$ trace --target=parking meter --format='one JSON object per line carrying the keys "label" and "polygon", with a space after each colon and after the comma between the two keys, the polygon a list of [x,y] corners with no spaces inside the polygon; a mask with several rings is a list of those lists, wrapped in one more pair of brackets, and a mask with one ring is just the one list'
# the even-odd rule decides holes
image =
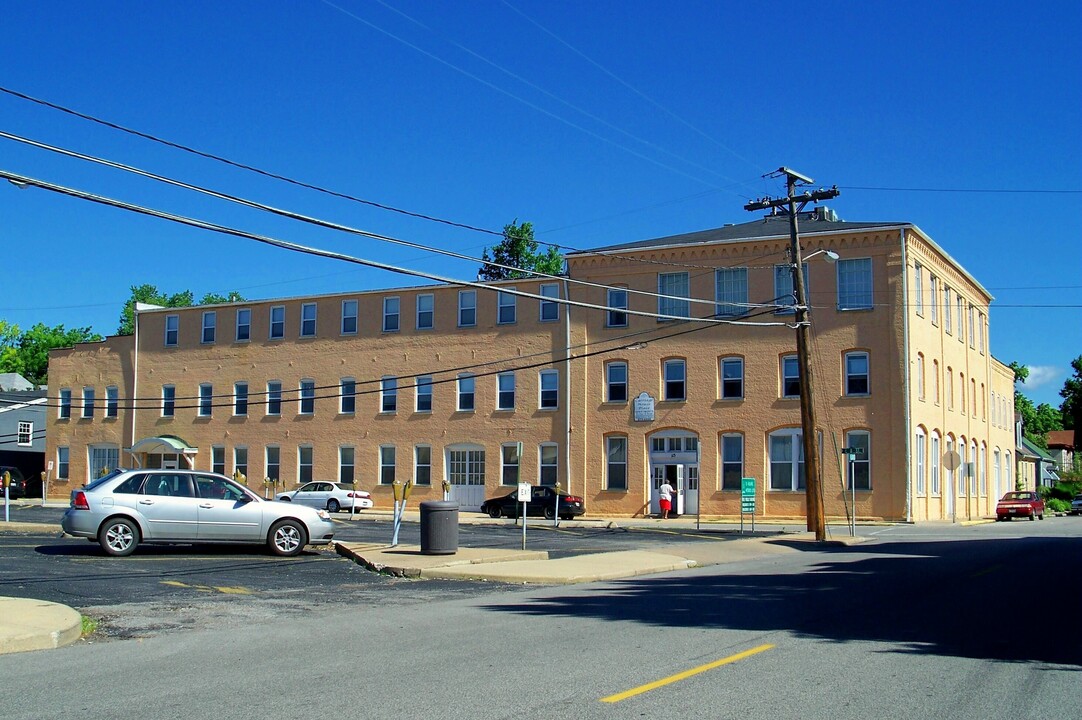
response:
{"label": "parking meter", "polygon": [[449,500],[450,491],[452,486],[449,480],[444,480],[442,484],[443,491],[444,495],[444,501]]}
{"label": "parking meter", "polygon": [[11,476],[10,471],[4,471],[2,476],[0,476],[0,483],[2,483],[3,487],[5,506],[5,522],[9,522],[9,512],[10,504],[9,491],[11,480]]}

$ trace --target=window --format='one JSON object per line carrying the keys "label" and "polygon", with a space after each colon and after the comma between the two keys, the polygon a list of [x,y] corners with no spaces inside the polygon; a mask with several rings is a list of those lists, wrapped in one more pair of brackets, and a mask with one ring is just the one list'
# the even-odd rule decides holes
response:
{"label": "window", "polygon": [[116,418],[118,415],[118,386],[108,386],[106,389],[106,397],[105,416],[108,418]]}
{"label": "window", "polygon": [[400,299],[397,297],[388,297],[383,299],[383,332],[398,332],[400,327]]}
{"label": "window", "polygon": [[309,445],[302,445],[298,447],[298,470],[297,481],[301,484],[311,482],[313,478],[313,447]]}
{"label": "window", "polygon": [[964,373],[960,373],[959,376],[960,404],[960,409],[963,414],[966,412],[967,402],[967,394],[965,382],[965,377]]}
{"label": "window", "polygon": [[166,347],[175,347],[178,345],[179,331],[179,315],[167,315],[165,319],[165,337],[164,342]]}
{"label": "window", "polygon": [[513,372],[511,373],[501,373],[497,375],[498,392],[497,397],[497,410],[509,411],[515,409],[515,376]]}
{"label": "window", "polygon": [[609,309],[606,316],[606,327],[626,327],[628,323],[628,317],[627,312],[622,312],[628,308],[628,294],[625,289],[615,288],[607,290],[607,305]]}
{"label": "window", "polygon": [[[682,317],[689,317],[690,313],[688,300],[689,294],[689,274],[686,272],[658,273],[658,314],[663,316]],[[658,318],[659,321],[664,321],[668,318]]]}
{"label": "window", "polygon": [[[797,300],[793,276],[794,266],[789,264],[774,265],[774,302],[781,306],[775,310],[775,314],[794,314]],[[803,265],[803,282],[805,290],[805,297],[810,297],[810,288],[808,280],[808,265]]]}
{"label": "window", "polygon": [[448,466],[450,473],[450,482],[454,485],[484,486],[485,482],[485,451],[481,449],[448,449]]}
{"label": "window", "polygon": [[393,484],[395,477],[395,462],[396,450],[394,446],[380,446],[379,451],[379,483],[385,485]]}
{"label": "window", "polygon": [[558,445],[553,443],[544,443],[539,446],[539,484],[542,486],[554,487],[558,479]]}
{"label": "window", "polygon": [[213,400],[213,386],[209,383],[202,383],[199,387],[198,415],[201,417],[210,417],[212,414]]}
{"label": "window", "polygon": [[[983,497],[987,495],[987,485],[986,462],[987,451],[985,443],[982,442],[977,458],[979,485],[979,495]],[[976,445],[974,442],[973,451],[976,452]]]}
{"label": "window", "polygon": [[945,383],[946,405],[949,410],[953,410],[953,405],[954,401],[953,396],[953,370],[949,365],[946,369],[945,378]]}
{"label": "window", "polygon": [[516,302],[517,298],[515,295],[501,291],[498,294],[498,305],[497,324],[512,324],[516,322]]}
{"label": "window", "polygon": [[539,317],[542,322],[555,321],[559,319],[559,304],[551,299],[558,299],[560,296],[558,284],[541,284],[539,287],[539,294],[545,298],[553,298],[540,301],[540,312]]}
{"label": "window", "polygon": [[846,395],[866,395],[870,393],[869,374],[869,356],[867,352],[850,352],[845,355],[846,381],[845,379]]}
{"label": "window", "polygon": [[248,449],[245,447],[234,447],[234,471],[240,473],[246,477],[248,473]]}
{"label": "window", "polygon": [[475,379],[473,375],[467,374],[459,374],[457,380],[457,410],[461,412],[473,412],[475,408],[475,399],[474,395],[475,385]]}
{"label": "window", "polygon": [[351,446],[339,446],[339,458],[338,481],[347,484],[353,484],[355,481],[355,448]]}
{"label": "window", "polygon": [[736,433],[727,433],[722,435],[721,442],[721,490],[726,491],[741,491],[742,487],[741,481],[744,476],[743,458],[744,454],[744,438],[742,434]]}
{"label": "window", "polygon": [[626,403],[628,399],[628,367],[626,362],[620,361],[614,361],[605,364],[605,375],[606,381],[605,402]]}
{"label": "window", "polygon": [[386,376],[381,379],[381,412],[386,413],[395,413],[397,410],[397,378]]}
{"label": "window", "polygon": [[970,382],[971,384],[971,398],[970,411],[972,416],[975,417],[977,416],[977,392],[975,379],[971,378]]}
{"label": "window", "polygon": [[93,418],[94,414],[95,395],[95,391],[93,387],[84,387],[82,391],[82,398],[81,417],[85,419]]}
{"label": "window", "polygon": [[847,486],[850,491],[855,490],[871,491],[870,460],[870,432],[862,431],[850,431],[846,433],[846,447],[853,448],[860,450],[851,461],[847,461]]}
{"label": "window", "polygon": [[105,472],[118,468],[119,464],[119,450],[117,446],[102,445],[88,447],[90,463],[89,472],[89,478],[95,478],[100,477]]}
{"label": "window", "polygon": [[301,307],[301,318],[300,337],[316,337],[317,307],[315,303],[304,303]]}
{"label": "window", "polygon": [[280,448],[277,446],[267,446],[265,449],[265,457],[266,477],[272,480],[277,481],[280,477]]}
{"label": "window", "polygon": [[355,335],[358,331],[358,300],[351,299],[342,301],[341,310],[341,335]]}
{"label": "window", "polygon": [[1000,450],[997,446],[993,452],[993,483],[997,496],[1001,495],[1000,491],[1002,487],[1001,482],[1001,459]]}
{"label": "window", "polygon": [[458,327],[471,327],[476,325],[476,291],[472,290],[459,291],[458,304]]}
{"label": "window", "polygon": [[434,296],[431,294],[422,294],[416,296],[416,325],[417,329],[432,329],[434,325]]}
{"label": "window", "polygon": [[855,259],[845,259],[837,261],[838,303],[838,310],[869,309],[873,308],[872,267],[872,258],[857,258]]}
{"label": "window", "polygon": [[985,317],[982,311],[978,311],[978,323],[977,328],[978,338],[977,343],[980,354],[985,354]]}
{"label": "window", "polygon": [[742,358],[723,358],[720,362],[720,397],[724,400],[737,400],[744,398],[744,362]]}
{"label": "window", "polygon": [[716,299],[717,305],[716,312],[718,316],[740,316],[748,313],[748,297],[747,268],[721,268],[716,271]]}
{"label": "window", "polygon": [[414,454],[415,458],[414,471],[414,484],[427,486],[431,485],[431,447],[426,445],[416,445]]}
{"label": "window", "polygon": [[937,497],[940,493],[940,436],[934,432],[931,436],[929,459],[930,467],[930,492]]}
{"label": "window", "polygon": [[22,446],[28,446],[32,445],[33,439],[33,423],[29,421],[18,421],[17,428],[17,445]]}
{"label": "window", "polygon": [[351,414],[355,413],[356,405],[356,381],[352,378],[342,378],[340,381],[340,407],[339,412],[342,414]]}
{"label": "window", "polygon": [[935,358],[933,361],[933,396],[935,404],[940,404],[940,381],[939,362]]}
{"label": "window", "polygon": [[943,288],[944,308],[944,331],[948,334],[953,334],[952,319],[951,289],[947,286],[945,284]]}
{"label": "window", "polygon": [[802,442],[802,435],[800,429],[787,429],[770,433],[768,446],[769,456],[770,490],[805,490],[805,466]]}
{"label": "window", "polygon": [[175,413],[175,386],[171,385],[162,385],[162,402],[161,411],[162,417],[173,417]]}
{"label": "window", "polygon": [[916,314],[923,317],[924,313],[923,294],[923,268],[919,263],[915,263],[914,270],[914,305]]}
{"label": "window", "polygon": [[59,446],[57,449],[57,479],[69,479],[69,468],[70,448],[66,446]]}
{"label": "window", "polygon": [[956,293],[956,309],[957,331],[957,338],[959,342],[964,342],[965,331],[964,308],[965,302],[960,293]]}
{"label": "window", "polygon": [[248,413],[248,382],[236,382],[234,385],[234,415],[239,416],[246,416]]}
{"label": "window", "polygon": [[605,439],[606,447],[606,490],[627,490],[627,438],[623,436],[610,436]]}
{"label": "window", "polygon": [[315,381],[306,379],[300,382],[299,395],[299,414],[304,415],[312,415],[314,412],[315,388]]}
{"label": "window", "polygon": [[782,398],[795,398],[800,396],[800,382],[798,361],[795,355],[781,357],[782,383]]}
{"label": "window", "polygon": [[939,300],[938,279],[933,275],[929,274],[929,284],[930,290],[929,294],[930,304],[930,319],[933,325],[938,325],[938,304]]}
{"label": "window", "polygon": [[559,375],[557,370],[543,370],[539,372],[539,409],[546,410],[552,410],[557,409],[558,405],[559,385]]}
{"label": "window", "polygon": [[246,342],[250,340],[251,322],[251,310],[246,308],[236,310],[235,335],[236,342]]}
{"label": "window", "polygon": [[211,453],[211,471],[220,474],[225,474],[225,448],[222,446],[212,446]]}
{"label": "window", "polygon": [[918,428],[916,432],[915,443],[915,476],[916,494],[923,497],[926,493],[926,475],[925,471],[926,455],[926,443],[927,439],[923,429]]}
{"label": "window", "polygon": [[663,400],[668,401],[680,402],[686,400],[686,364],[684,359],[671,359],[663,362]]}
{"label": "window", "polygon": [[925,375],[924,356],[922,353],[918,353],[916,361],[917,388],[918,392],[918,399],[924,401],[926,396],[925,393]]}
{"label": "window", "polygon": [[70,419],[71,413],[72,394],[71,390],[66,388],[59,391],[58,414],[58,419]]}
{"label": "window", "polygon": [[205,344],[210,343],[214,343],[216,339],[216,311],[205,311],[202,315],[202,337],[201,342]]}
{"label": "window", "polygon": [[276,416],[281,414],[282,392],[282,383],[279,381],[268,381],[267,386],[266,414],[270,416]]}
{"label": "window", "polygon": [[501,446],[501,484],[506,485],[516,485],[519,481],[520,457],[520,443],[506,443]]}
{"label": "window", "polygon": [[969,347],[975,350],[976,344],[975,308],[972,304],[968,304],[968,326],[969,330],[968,335]]}
{"label": "window", "polygon": [[427,413],[432,411],[432,376],[418,376],[416,379],[416,411],[419,412]]}
{"label": "window", "polygon": [[[956,492],[954,486],[954,470],[950,467],[944,464],[944,478],[946,482],[946,493],[948,496],[952,493]],[[947,436],[945,440],[946,453],[951,454],[954,449],[954,443],[953,438]]]}
{"label": "window", "polygon": [[285,335],[285,306],[275,306],[270,308],[270,322],[269,339],[282,339]]}

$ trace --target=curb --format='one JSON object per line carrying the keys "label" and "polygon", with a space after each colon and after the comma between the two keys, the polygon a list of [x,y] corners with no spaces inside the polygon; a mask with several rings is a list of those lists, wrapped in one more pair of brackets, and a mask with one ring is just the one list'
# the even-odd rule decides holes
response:
{"label": "curb", "polygon": [[56,603],[29,599],[2,597],[0,601],[0,616],[4,621],[0,626],[0,654],[59,648],[77,641],[82,636],[82,616],[70,607]]}

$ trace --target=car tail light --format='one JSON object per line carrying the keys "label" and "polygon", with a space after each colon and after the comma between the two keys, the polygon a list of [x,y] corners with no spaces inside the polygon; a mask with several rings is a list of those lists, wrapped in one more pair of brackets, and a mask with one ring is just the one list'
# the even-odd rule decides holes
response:
{"label": "car tail light", "polygon": [[83,510],[89,510],[89,504],[86,498],[85,493],[81,491],[77,491],[74,496],[72,503],[72,508]]}
{"label": "car tail light", "polygon": [[351,492],[346,495],[351,498],[366,499],[370,497],[369,493],[365,492]]}
{"label": "car tail light", "polygon": [[583,499],[577,496],[572,496],[568,495],[563,498],[564,502],[577,503],[581,503]]}

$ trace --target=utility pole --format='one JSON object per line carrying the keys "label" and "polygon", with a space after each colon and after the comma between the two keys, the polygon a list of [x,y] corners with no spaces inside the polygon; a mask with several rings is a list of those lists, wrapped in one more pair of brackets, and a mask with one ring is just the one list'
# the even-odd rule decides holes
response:
{"label": "utility pole", "polygon": [[786,176],[787,197],[774,199],[768,197],[751,202],[744,206],[747,211],[769,209],[788,213],[790,229],[790,250],[794,288],[796,297],[795,320],[799,376],[802,437],[805,461],[806,487],[807,530],[814,533],[817,541],[825,541],[825,517],[821,491],[819,454],[815,436],[816,428],[809,337],[808,303],[804,277],[804,268],[798,234],[798,215],[808,203],[837,197],[839,193],[836,186],[828,190],[808,191],[796,195],[797,185],[812,185],[812,179],[784,166],[767,176],[774,177]]}

